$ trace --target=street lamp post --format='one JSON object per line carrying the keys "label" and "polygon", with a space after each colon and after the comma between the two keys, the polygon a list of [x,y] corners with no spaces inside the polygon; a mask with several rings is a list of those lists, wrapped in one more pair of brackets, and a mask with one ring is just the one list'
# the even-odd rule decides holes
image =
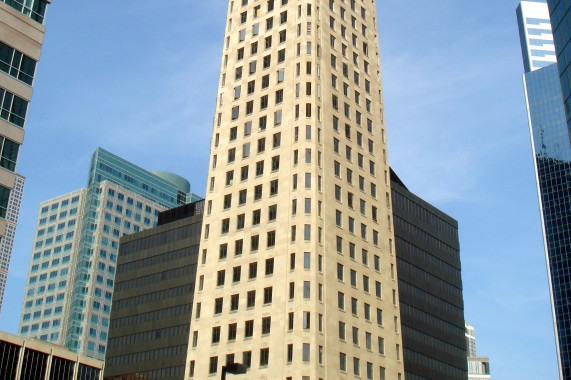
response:
{"label": "street lamp post", "polygon": [[221,380],[225,380],[226,379],[226,375],[227,373],[232,374],[244,374],[247,372],[247,368],[245,365],[238,363],[233,363],[229,364],[226,364],[228,365],[222,367],[222,371]]}

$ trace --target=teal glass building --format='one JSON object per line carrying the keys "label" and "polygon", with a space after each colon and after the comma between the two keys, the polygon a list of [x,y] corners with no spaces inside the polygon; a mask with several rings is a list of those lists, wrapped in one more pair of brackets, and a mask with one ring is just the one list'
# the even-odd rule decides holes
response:
{"label": "teal glass building", "polygon": [[[97,283],[106,285],[105,294],[113,291],[114,271],[110,272],[109,267],[114,267],[115,260],[109,262],[108,258],[117,256],[119,236],[132,231],[122,231],[116,228],[108,228],[112,235],[108,239],[97,230],[103,226],[100,221],[101,215],[102,198],[117,196],[116,201],[105,199],[105,207],[111,211],[114,225],[124,228],[131,218],[137,218],[138,212],[128,213],[129,202],[134,210],[140,210],[140,220],[134,219],[134,226],[142,222],[141,230],[156,226],[159,211],[172,208],[185,203],[187,195],[190,191],[190,183],[182,178],[169,173],[160,172],[152,173],[99,147],[93,155],[88,182],[86,206],[77,266],[68,329],[65,343],[68,348],[82,352],[86,355],[103,359],[106,345],[106,326],[94,323],[108,317],[111,304],[111,294],[101,302],[91,300],[89,288],[97,288]],[[124,213],[119,197],[120,191],[102,185],[105,180],[131,193],[138,195],[161,206],[155,207],[144,202],[137,202],[132,198],[127,197]],[[94,265],[108,268],[104,275],[93,275]],[[86,306],[104,311],[103,315],[91,312],[91,319],[85,311]],[[95,339],[87,341],[87,351],[82,338],[86,335]],[[139,230],[134,228],[133,233]],[[107,194],[103,193],[106,188]]]}
{"label": "teal glass building", "polygon": [[[527,2],[523,2],[517,10],[524,63],[524,84],[537,183],[551,297],[560,379],[571,379],[571,315],[570,311],[571,295],[571,241],[570,237],[571,217],[571,145],[570,141],[569,116],[565,111],[565,105],[569,100],[569,88],[561,85],[560,76],[560,68],[566,70],[561,61],[534,68],[532,62],[534,55],[526,53],[537,49],[537,36],[542,34],[543,57],[548,50],[552,62],[556,62],[556,51],[561,44],[561,36],[557,30],[553,39],[547,4],[543,3],[530,3],[536,7],[543,7],[545,13],[540,17],[528,14],[523,9]],[[557,54],[557,61],[562,57]],[[567,99],[565,104],[562,99]]]}
{"label": "teal glass building", "polygon": [[157,223],[159,212],[173,208],[197,197],[190,192],[190,184],[183,178],[170,173],[148,171],[99,147],[95,152],[92,159],[86,188],[43,202],[40,207],[30,268],[20,325],[20,335],[61,344],[75,352],[101,360],[105,355],[118,252],[118,244],[121,236],[154,227]]}

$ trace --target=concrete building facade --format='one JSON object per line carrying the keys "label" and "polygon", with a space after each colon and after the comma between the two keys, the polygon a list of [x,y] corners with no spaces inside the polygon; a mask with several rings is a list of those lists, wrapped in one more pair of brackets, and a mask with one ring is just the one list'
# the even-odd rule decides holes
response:
{"label": "concrete building facade", "polygon": [[485,357],[468,357],[468,380],[487,380],[491,379],[489,358]]}
{"label": "concrete building facade", "polygon": [[23,337],[35,338],[60,344],[75,352],[102,360],[105,356],[113,291],[116,271],[119,240],[121,236],[144,230],[155,226],[160,212],[184,203],[190,190],[188,182],[180,177],[176,184],[137,166],[100,148],[94,154],[89,172],[88,187],[44,202],[40,207],[19,331]]}
{"label": "concrete building facade", "polygon": [[3,298],[5,290],[11,256],[16,230],[19,214],[25,180],[23,176],[16,174],[16,177],[13,189],[11,190],[7,206],[7,210],[5,219],[6,223],[6,229],[4,237],[0,241],[0,312],[2,307]]}
{"label": "concrete building facade", "polygon": [[190,322],[197,267],[204,200],[159,213],[158,227],[121,237],[120,244],[106,358],[105,380],[117,380],[142,378],[183,379],[190,333]]}
{"label": "concrete building facade", "polygon": [[42,47],[45,31],[43,24],[46,10],[49,0],[14,1],[2,0],[0,4],[0,100],[1,104],[0,119],[0,313],[7,278],[14,237],[25,178],[16,173],[19,151],[24,139],[27,110],[32,97],[34,78]]}
{"label": "concrete building facade", "polygon": [[475,334],[475,330],[473,326],[470,326],[467,322],[465,325],[466,332],[465,333],[466,340],[467,354],[468,357],[472,357],[476,356],[476,347]]}
{"label": "concrete building facade", "polygon": [[24,380],[35,379],[58,380],[62,379],[73,380],[102,380],[104,362],[78,355],[60,346],[35,339],[27,339],[9,334],[0,331],[0,373],[5,380]]}
{"label": "concrete building facade", "polygon": [[77,250],[80,243],[87,191],[83,189],[43,202],[40,206],[24,299],[19,332],[21,336],[28,338],[35,338],[64,345],[64,322],[69,314],[71,298],[70,296],[73,285],[73,270],[77,264]]}
{"label": "concrete building facade", "polygon": [[375,3],[370,1],[342,0],[297,1],[279,0],[230,0],[228,8],[218,95],[214,121],[206,204],[192,320],[187,376],[202,379],[219,374],[224,364],[238,361],[249,366],[249,376],[258,379],[344,379],[359,376],[365,379],[402,379],[404,375],[394,242]]}

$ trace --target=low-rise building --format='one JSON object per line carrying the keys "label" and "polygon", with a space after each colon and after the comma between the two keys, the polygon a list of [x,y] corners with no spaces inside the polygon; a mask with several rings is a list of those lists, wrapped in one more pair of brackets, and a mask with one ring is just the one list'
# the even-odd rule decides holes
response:
{"label": "low-rise building", "polygon": [[103,362],[74,353],[61,346],[35,339],[27,339],[0,331],[0,378],[7,380],[18,380],[41,379],[58,380],[62,379],[71,380],[101,380],[103,375]]}

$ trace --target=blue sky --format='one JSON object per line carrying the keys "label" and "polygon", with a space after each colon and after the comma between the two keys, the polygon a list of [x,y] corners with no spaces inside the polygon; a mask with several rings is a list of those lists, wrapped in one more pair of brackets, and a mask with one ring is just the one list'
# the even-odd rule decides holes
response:
{"label": "blue sky", "polygon": [[[459,220],[466,320],[476,327],[478,355],[489,356],[494,379],[555,379],[557,375],[554,339],[534,173],[522,83],[523,70],[515,11],[517,0],[482,0],[475,2],[444,0],[378,0],[378,19],[390,163],[410,190]],[[85,186],[91,154],[99,145],[145,168],[172,171],[189,178],[195,192],[204,194],[210,139],[219,72],[227,0],[184,0],[170,1],[140,0],[136,2],[58,0],[49,6],[47,18],[47,32],[26,127],[26,136],[17,170],[27,178],[3,309],[0,315],[0,329],[16,334],[39,202]]]}

